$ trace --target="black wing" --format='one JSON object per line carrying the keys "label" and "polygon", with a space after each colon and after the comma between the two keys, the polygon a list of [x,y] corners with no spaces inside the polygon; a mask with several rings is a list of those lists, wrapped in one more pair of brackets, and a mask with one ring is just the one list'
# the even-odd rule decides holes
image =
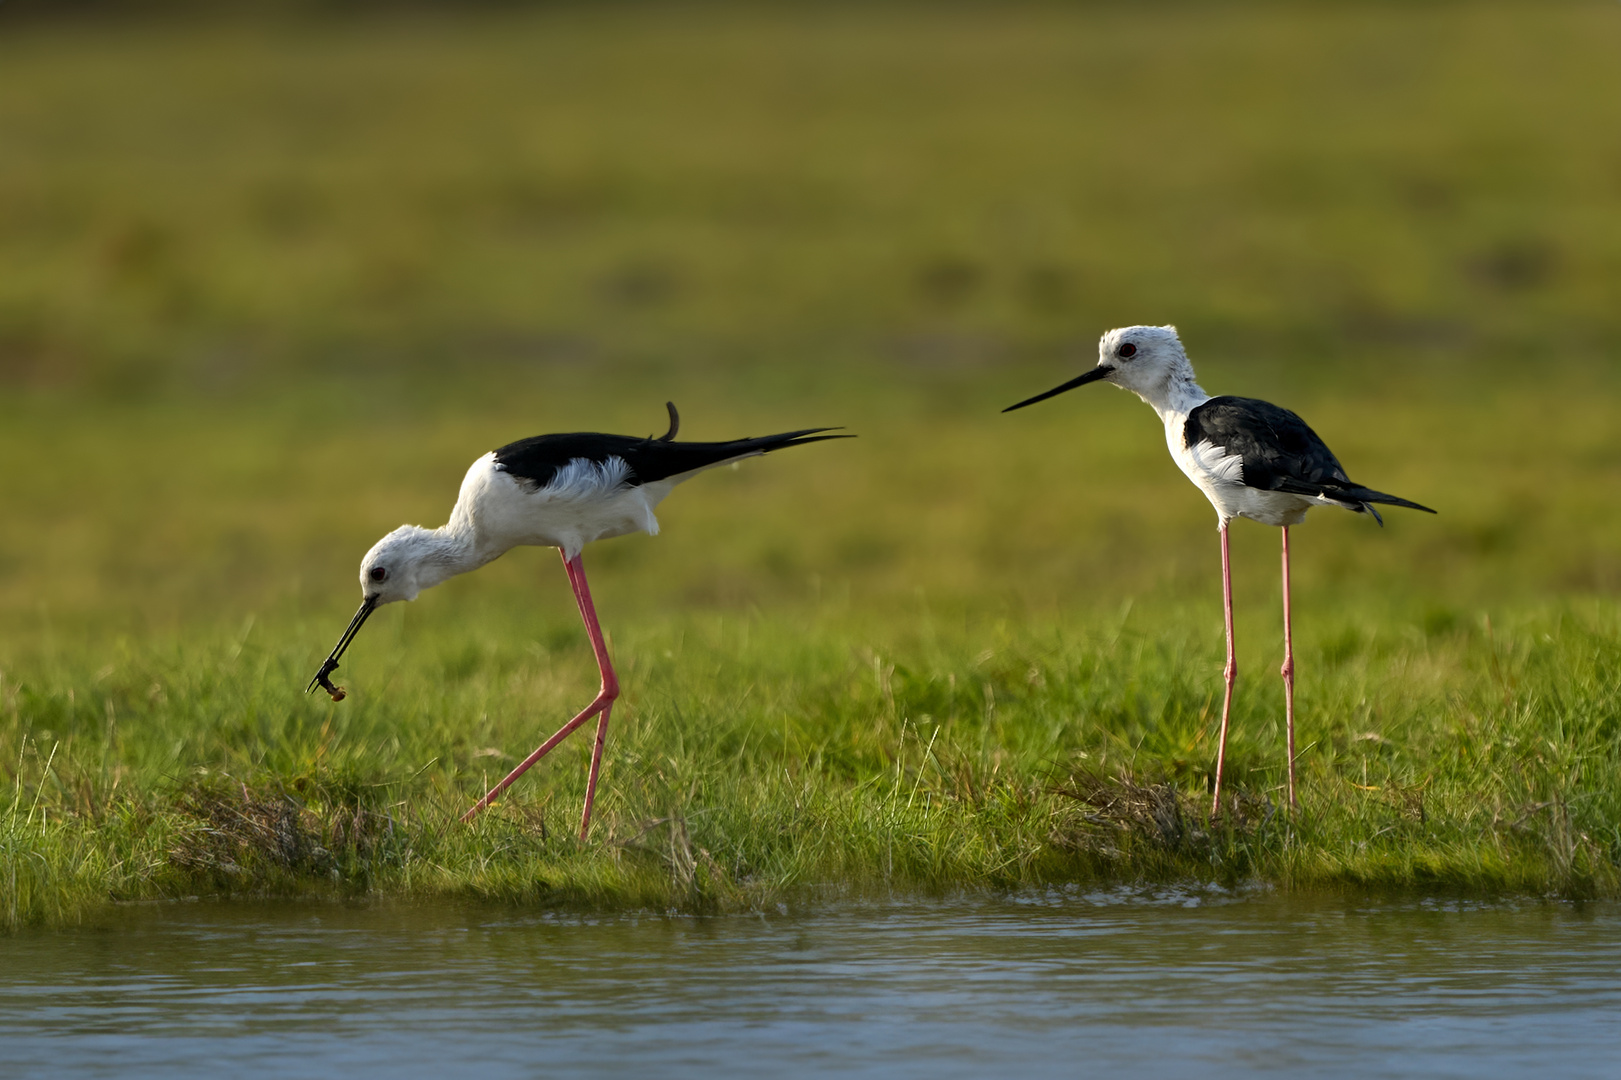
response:
{"label": "black wing", "polygon": [[679,442],[596,433],[549,434],[527,438],[505,445],[495,451],[497,467],[540,488],[548,485],[559,469],[580,458],[599,464],[617,456],[630,467],[626,482],[634,487],[737,458],[845,436],[821,434],[834,429],[820,428],[721,442]]}
{"label": "black wing", "polygon": [[1360,511],[1372,502],[1435,512],[1429,508],[1395,496],[1369,489],[1350,481],[1338,459],[1298,414],[1263,401],[1222,395],[1211,399],[1190,412],[1183,433],[1189,448],[1208,441],[1228,455],[1237,455],[1242,461],[1241,481],[1248,487],[1330,499]]}

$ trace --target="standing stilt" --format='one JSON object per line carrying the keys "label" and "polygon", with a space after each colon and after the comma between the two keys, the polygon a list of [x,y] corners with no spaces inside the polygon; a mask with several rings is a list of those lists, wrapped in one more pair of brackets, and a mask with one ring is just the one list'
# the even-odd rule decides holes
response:
{"label": "standing stilt", "polygon": [[1226,643],[1226,661],[1224,669],[1225,686],[1211,815],[1219,813],[1221,788],[1232,698],[1237,671],[1234,632],[1229,540],[1229,520],[1223,519],[1220,525],[1220,537],[1222,561],[1222,581]]}
{"label": "standing stilt", "polygon": [[592,800],[608,716],[619,689],[593,605],[580,556],[569,559],[565,553],[564,563],[601,674],[601,689],[593,701],[516,767],[462,816],[461,821],[465,823],[490,804],[513,782],[592,716],[600,715],[581,829],[581,839],[585,837],[589,822]]}
{"label": "standing stilt", "polygon": [[1294,661],[1292,651],[1290,561],[1289,542],[1289,528],[1286,524],[1282,529],[1282,580],[1284,637],[1285,652],[1281,672],[1286,692],[1286,737],[1288,761],[1288,797],[1291,808],[1297,806],[1295,765],[1296,749],[1294,718]]}
{"label": "standing stilt", "polygon": [[1217,513],[1221,532],[1227,649],[1226,682],[1211,815],[1219,813],[1227,734],[1236,672],[1228,536],[1229,521],[1239,516],[1283,529],[1285,656],[1282,672],[1287,694],[1288,792],[1290,806],[1297,805],[1293,696],[1294,676],[1290,621],[1288,526],[1300,523],[1314,506],[1335,506],[1369,516],[1382,525],[1378,506],[1399,506],[1434,514],[1431,508],[1352,482],[1338,459],[1298,414],[1258,399],[1224,395],[1212,397],[1200,387],[1175,326],[1138,326],[1115,328],[1100,337],[1097,365],[1049,390],[1009,406],[1004,412],[1021,409],[1094,382],[1106,382],[1136,394],[1155,411],[1163,424],[1166,444],[1179,468],[1206,495]]}

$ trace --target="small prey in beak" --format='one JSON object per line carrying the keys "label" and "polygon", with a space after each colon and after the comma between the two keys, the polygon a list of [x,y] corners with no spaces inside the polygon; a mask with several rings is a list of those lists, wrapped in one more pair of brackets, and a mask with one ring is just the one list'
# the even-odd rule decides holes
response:
{"label": "small prey in beak", "polygon": [[375,594],[365,598],[335,647],[306,688],[306,693],[312,692],[318,684],[329,694],[334,702],[342,701],[346,695],[345,688],[333,685],[329,677],[339,666],[340,658],[372,611],[378,606],[380,596]]}

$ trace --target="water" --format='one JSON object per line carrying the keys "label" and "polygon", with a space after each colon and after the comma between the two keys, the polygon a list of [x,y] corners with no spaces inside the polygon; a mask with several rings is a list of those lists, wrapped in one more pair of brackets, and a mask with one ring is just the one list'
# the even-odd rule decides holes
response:
{"label": "water", "polygon": [[1621,907],[1521,903],[1391,902],[1117,891],[843,906],[811,914],[713,918],[583,917],[457,906],[200,903],[123,908],[90,928],[0,938],[0,1076],[221,1076],[554,1077],[615,1075],[692,1077],[825,1076],[1246,1076],[1621,1076]]}

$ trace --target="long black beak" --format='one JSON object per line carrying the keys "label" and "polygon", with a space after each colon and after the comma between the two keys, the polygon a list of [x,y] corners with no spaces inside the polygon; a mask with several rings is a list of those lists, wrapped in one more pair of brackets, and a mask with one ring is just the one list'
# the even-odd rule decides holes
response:
{"label": "long black beak", "polygon": [[1110,366],[1099,365],[1079,376],[1050,390],[1020,402],[1003,410],[1004,414],[1047,399],[1094,381],[1104,378],[1115,369]]}
{"label": "long black beak", "polygon": [[329,679],[330,674],[337,669],[342,655],[368,617],[378,606],[379,597],[374,595],[365,598],[332,652],[321,667],[306,689],[306,693],[312,692],[318,684],[326,690],[334,701],[342,701],[345,695],[344,689],[333,685]]}

